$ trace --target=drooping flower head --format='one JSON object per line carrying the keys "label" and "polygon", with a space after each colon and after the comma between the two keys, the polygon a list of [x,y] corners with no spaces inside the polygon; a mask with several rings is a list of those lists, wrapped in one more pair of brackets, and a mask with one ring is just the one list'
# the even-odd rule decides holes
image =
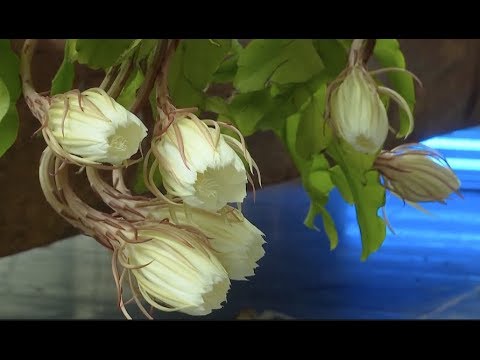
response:
{"label": "drooping flower head", "polygon": [[357,65],[352,68],[345,77],[343,81],[333,92],[330,100],[331,122],[338,135],[354,147],[357,151],[365,153],[374,153],[381,149],[386,139],[389,127],[387,113],[385,107],[378,94],[374,83],[370,76],[363,67]]}
{"label": "drooping flower head", "polygon": [[134,242],[125,242],[118,251],[120,263],[132,274],[136,281],[136,287],[142,296],[148,304],[162,311],[177,311],[192,315],[208,315],[212,310],[221,308],[230,287],[230,282],[226,271],[211,250],[207,241],[199,234],[167,224],[157,224],[149,228],[147,227],[138,231],[138,238],[142,241]]}
{"label": "drooping flower head", "polygon": [[[40,183],[48,201],[57,212],[73,225],[80,228],[86,234],[93,237],[108,249],[113,250],[112,269],[118,292],[118,303],[127,318],[131,318],[126,309],[129,300],[125,300],[124,284],[128,282],[135,302],[146,316],[152,318],[142,303],[145,301],[153,307],[165,311],[178,311],[193,315],[205,315],[221,307],[226,298],[230,283],[227,272],[216,257],[207,237],[192,227],[175,225],[162,221],[129,221],[124,218],[104,213],[92,208],[78,197],[70,186],[68,178],[68,166],[60,168],[61,161],[48,146],[42,156],[39,171]],[[50,175],[56,172],[56,176]]]}
{"label": "drooping flower head", "polygon": [[219,212],[211,212],[206,210],[185,206],[177,199],[178,203],[174,205],[166,202],[160,204],[155,199],[141,198],[122,193],[104,181],[95,168],[87,168],[86,172],[92,187],[113,210],[124,218],[134,222],[143,221],[168,222],[181,226],[187,226],[192,229],[196,229],[207,237],[210,246],[213,253],[223,266],[232,280],[244,280],[248,277],[255,275],[255,270],[258,266],[257,262],[262,258],[265,253],[263,246],[265,244],[264,235],[260,230],[245,218],[239,210],[227,205]]}
{"label": "drooping flower head", "polygon": [[352,44],[348,66],[330,85],[328,89],[325,117],[340,138],[347,142],[358,152],[369,154],[375,154],[382,149],[387,137],[390,126],[386,108],[380,97],[380,93],[393,100],[407,114],[408,122],[408,129],[401,134],[406,138],[413,130],[413,115],[407,102],[400,94],[389,88],[378,85],[372,75],[390,71],[400,71],[408,74],[413,77],[416,81],[420,82],[414,74],[402,68],[387,68],[369,72],[367,71],[363,52],[365,43],[362,39],[356,39]]}
{"label": "drooping flower head", "polygon": [[[179,197],[188,205],[212,211],[216,211],[222,208],[228,203],[242,203],[246,195],[246,183],[252,179],[247,171],[253,172],[253,168],[258,169],[246,148],[243,138],[239,132],[231,126],[211,120],[201,120],[192,113],[178,115],[163,134],[154,139],[152,146],[152,151],[155,157],[154,164],[158,167],[162,177],[164,187],[169,195]],[[228,126],[240,136],[240,141],[230,136],[221,133],[220,126]],[[245,159],[246,166],[242,160],[241,156]]]}
{"label": "drooping flower head", "polygon": [[147,130],[139,118],[118,103],[100,88],[92,88],[81,93],[74,91],[52,97],[47,113],[44,134],[49,146],[59,155],[75,163],[82,165],[110,164],[119,165],[128,159],[138,151],[141,141],[147,136]]}
{"label": "drooping flower head", "polygon": [[421,202],[433,202],[435,201],[443,203],[453,193],[459,194],[460,182],[455,174],[448,164],[445,158],[435,150],[422,144],[414,143],[401,145],[389,151],[383,151],[377,158],[374,164],[374,168],[378,170],[382,176],[384,181],[384,186],[389,190],[403,199],[412,203]]}
{"label": "drooping flower head", "polygon": [[244,217],[237,209],[227,206],[223,209],[221,213],[214,213],[200,209],[192,208],[187,210],[181,206],[169,206],[161,208],[157,207],[150,208],[146,207],[140,210],[145,214],[147,218],[160,220],[166,218],[177,224],[191,226],[196,228],[206,235],[213,250],[215,255],[226,270],[231,280],[246,280],[246,277],[255,275],[254,271],[258,266],[257,262],[262,258],[265,253],[262,245],[266,243],[263,238],[264,234]]}

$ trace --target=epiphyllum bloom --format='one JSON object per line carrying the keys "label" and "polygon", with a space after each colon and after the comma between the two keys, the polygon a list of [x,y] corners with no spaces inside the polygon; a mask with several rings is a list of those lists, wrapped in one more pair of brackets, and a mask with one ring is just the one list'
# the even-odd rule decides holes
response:
{"label": "epiphyllum bloom", "polygon": [[75,91],[52,97],[50,106],[48,110],[47,125],[50,131],[49,144],[56,153],[83,165],[89,165],[101,163],[106,163],[117,165],[128,159],[138,151],[141,141],[147,136],[147,130],[139,118],[119,104],[104,91],[98,88],[93,88],[80,93]]}
{"label": "epiphyllum bloom", "polygon": [[265,253],[262,245],[266,243],[263,238],[264,234],[244,217],[237,209],[228,206],[223,209],[222,213],[213,213],[200,209],[190,208],[187,213],[182,205],[168,208],[167,207],[148,210],[148,208],[140,209],[148,218],[159,220],[170,218],[172,222],[181,225],[191,226],[196,228],[206,235],[215,255],[226,270],[231,280],[246,280],[246,277],[255,275],[254,271],[258,266],[257,262],[262,258]]}
{"label": "epiphyllum bloom", "polygon": [[121,257],[135,278],[140,292],[145,301],[154,307],[163,311],[178,311],[192,315],[208,315],[212,310],[221,308],[230,287],[230,282],[227,273],[210,249],[206,240],[189,231],[165,224],[159,224],[156,229],[138,231],[139,238],[148,239],[145,241],[136,243],[126,242],[122,247]]}
{"label": "epiphyllum bloom", "polygon": [[411,143],[399,146],[390,151],[384,151],[375,159],[374,167],[379,171],[383,178],[385,187],[403,199],[410,202],[431,202],[435,201],[443,203],[454,192],[459,194],[460,181],[448,164],[443,156],[436,151],[422,144]]}
{"label": "epiphyllum bloom", "polygon": [[212,211],[216,211],[222,208],[228,203],[242,203],[246,195],[246,184],[249,176],[243,162],[237,152],[244,156],[252,172],[252,166],[256,166],[246,149],[242,138],[242,143],[230,136],[220,133],[219,123],[212,121],[198,119],[194,114],[188,113],[177,116],[168,128],[151,147],[158,163],[164,186],[168,194],[179,197],[188,205]]}

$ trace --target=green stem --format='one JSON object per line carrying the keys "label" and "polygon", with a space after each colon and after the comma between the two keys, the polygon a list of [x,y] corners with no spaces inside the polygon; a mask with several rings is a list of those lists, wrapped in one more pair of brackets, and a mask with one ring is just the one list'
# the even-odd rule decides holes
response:
{"label": "green stem", "polygon": [[104,90],[108,93],[109,89],[111,86],[119,71],[119,69],[118,64],[117,66],[113,66],[109,68],[104,79],[100,85],[99,88],[103,89]]}
{"label": "green stem", "polygon": [[108,93],[111,97],[115,99],[119,96],[125,85],[133,68],[133,62],[131,57],[123,62],[120,68],[119,72],[110,88],[109,87]]}

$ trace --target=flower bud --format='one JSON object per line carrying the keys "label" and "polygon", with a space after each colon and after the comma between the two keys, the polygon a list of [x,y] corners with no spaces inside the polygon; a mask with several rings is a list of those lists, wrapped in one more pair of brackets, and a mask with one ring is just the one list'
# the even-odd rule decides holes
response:
{"label": "flower bud", "polygon": [[158,309],[165,311],[178,311],[192,315],[208,315],[212,310],[221,308],[231,284],[227,273],[202,238],[186,230],[169,225],[161,225],[155,230],[139,230],[138,235],[148,241],[134,243],[126,242],[123,251],[132,272],[137,282],[139,290],[146,302]]}
{"label": "flower bud", "polygon": [[[175,119],[166,131],[159,139],[152,150],[157,160],[165,189],[171,195],[180,197],[188,205],[212,211],[216,211],[233,202],[241,203],[246,196],[247,171],[240,157],[233,148],[240,143],[232,137],[220,133],[218,126],[214,128],[208,126],[205,122],[200,120],[192,113]],[[244,147],[242,151],[247,160],[251,162],[250,156]]]}
{"label": "flower bud", "polygon": [[384,186],[391,191],[406,201],[415,202],[428,202],[437,201],[443,203],[454,192],[459,194],[460,181],[452,170],[443,156],[436,151],[422,144],[405,144],[395,148],[390,151],[385,151],[380,154],[375,161],[374,166],[380,173],[384,180]]}
{"label": "flower bud", "polygon": [[141,141],[147,136],[147,129],[137,116],[127,110],[101,89],[93,88],[80,93],[71,92],[52,97],[50,106],[48,110],[47,125],[51,135],[49,136],[51,144],[58,154],[59,149],[54,147],[59,145],[63,151],[64,155],[83,165],[90,165],[100,163],[106,163],[117,165],[128,159],[138,151]]}
{"label": "flower bud", "polygon": [[351,145],[355,149],[360,152],[372,154],[381,149],[386,139],[389,127],[387,113],[385,107],[380,98],[373,80],[363,67],[356,65],[350,69],[340,85],[334,89],[331,95],[329,106],[331,123],[337,134]]}

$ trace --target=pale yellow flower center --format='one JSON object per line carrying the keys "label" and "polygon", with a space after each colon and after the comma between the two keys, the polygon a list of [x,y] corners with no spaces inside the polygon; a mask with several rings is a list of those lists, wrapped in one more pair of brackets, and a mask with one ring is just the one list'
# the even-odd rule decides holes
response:
{"label": "pale yellow flower center", "polygon": [[217,193],[220,188],[220,184],[216,181],[218,176],[216,173],[219,171],[211,168],[207,168],[207,170],[203,173],[197,173],[197,179],[195,183],[195,188],[200,198],[208,198],[215,197]]}
{"label": "pale yellow flower center", "polygon": [[229,202],[242,202],[246,194],[246,189],[245,185],[246,179],[244,174],[244,170],[237,170],[232,162],[218,168],[209,167],[202,173],[197,173],[197,177],[194,186],[196,199],[202,202],[202,207],[209,210],[216,211],[225,205]]}
{"label": "pale yellow flower center", "polygon": [[127,140],[124,136],[118,135],[113,135],[109,140],[109,145],[119,151],[125,151],[127,147]]}

